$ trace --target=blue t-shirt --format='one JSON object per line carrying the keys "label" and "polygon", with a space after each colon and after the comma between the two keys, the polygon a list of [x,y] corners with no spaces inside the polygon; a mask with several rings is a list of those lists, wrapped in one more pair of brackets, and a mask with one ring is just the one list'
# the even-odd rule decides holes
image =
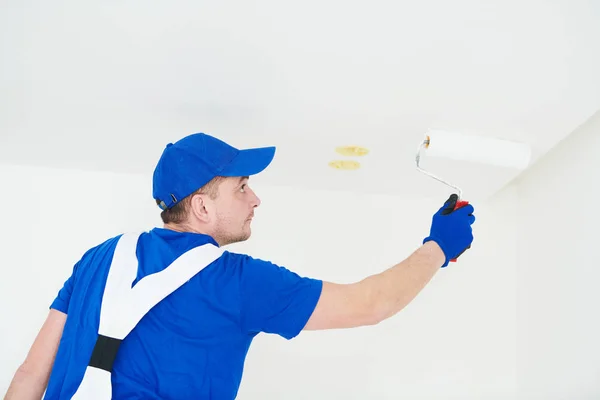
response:
{"label": "blue t-shirt", "polygon": [[[299,334],[312,314],[321,293],[322,281],[299,276],[283,267],[245,255],[225,251],[223,256],[208,266],[150,310],[122,342],[113,367],[112,384],[113,399],[234,399],[239,389],[246,355],[253,338],[260,332],[272,333],[290,339]],[[101,301],[114,250],[120,235],[87,251],[75,266],[71,275],[50,307],[68,315],[47,389],[45,399],[69,399],[75,392],[82,379],[96,341]],[[186,251],[209,242],[218,245],[213,239],[206,235],[156,228],[141,235],[137,246],[138,274],[135,283],[145,276],[162,270]]]}

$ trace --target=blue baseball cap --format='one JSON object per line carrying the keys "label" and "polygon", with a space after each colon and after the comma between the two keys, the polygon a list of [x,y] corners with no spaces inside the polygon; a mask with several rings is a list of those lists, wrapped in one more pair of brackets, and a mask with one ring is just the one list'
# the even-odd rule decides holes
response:
{"label": "blue baseball cap", "polygon": [[174,143],[169,143],[164,150],[154,171],[153,178],[153,198],[159,203],[159,207],[164,210],[171,208],[180,201],[202,187],[217,176],[232,177],[252,176],[262,171],[273,161],[276,147],[269,147],[246,149],[238,149],[214,137],[204,133],[196,133],[185,137]]}

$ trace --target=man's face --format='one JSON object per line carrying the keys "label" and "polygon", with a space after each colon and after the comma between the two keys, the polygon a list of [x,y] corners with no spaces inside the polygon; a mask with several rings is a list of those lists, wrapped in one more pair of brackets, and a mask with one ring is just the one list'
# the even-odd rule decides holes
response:
{"label": "man's face", "polygon": [[247,240],[251,234],[251,224],[254,213],[254,209],[260,205],[260,200],[248,185],[248,177],[226,177],[219,185],[217,198],[213,200],[213,235],[215,239],[220,245],[224,245]]}

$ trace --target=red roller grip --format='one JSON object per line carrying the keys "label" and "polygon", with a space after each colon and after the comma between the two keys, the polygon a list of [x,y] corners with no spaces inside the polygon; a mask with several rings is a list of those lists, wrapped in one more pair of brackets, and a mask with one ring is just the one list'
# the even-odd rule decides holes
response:
{"label": "red roller grip", "polygon": [[469,204],[469,202],[465,200],[459,200],[456,204],[454,210],[456,210]]}

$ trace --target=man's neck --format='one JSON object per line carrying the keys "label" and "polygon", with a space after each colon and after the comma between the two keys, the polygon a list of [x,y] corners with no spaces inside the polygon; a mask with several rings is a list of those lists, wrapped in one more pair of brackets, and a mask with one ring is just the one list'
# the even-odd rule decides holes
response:
{"label": "man's neck", "polygon": [[204,232],[201,231],[190,226],[186,224],[180,224],[166,223],[168,224],[164,224],[163,228],[165,229],[172,230],[178,232],[185,232],[203,234],[208,235],[208,233]]}
{"label": "man's neck", "polygon": [[187,233],[192,233],[204,235],[211,237],[214,240],[221,245],[218,240],[218,239],[206,231],[196,228],[190,226],[186,224],[178,224],[168,223],[163,225],[163,228],[166,229],[178,232]]}

